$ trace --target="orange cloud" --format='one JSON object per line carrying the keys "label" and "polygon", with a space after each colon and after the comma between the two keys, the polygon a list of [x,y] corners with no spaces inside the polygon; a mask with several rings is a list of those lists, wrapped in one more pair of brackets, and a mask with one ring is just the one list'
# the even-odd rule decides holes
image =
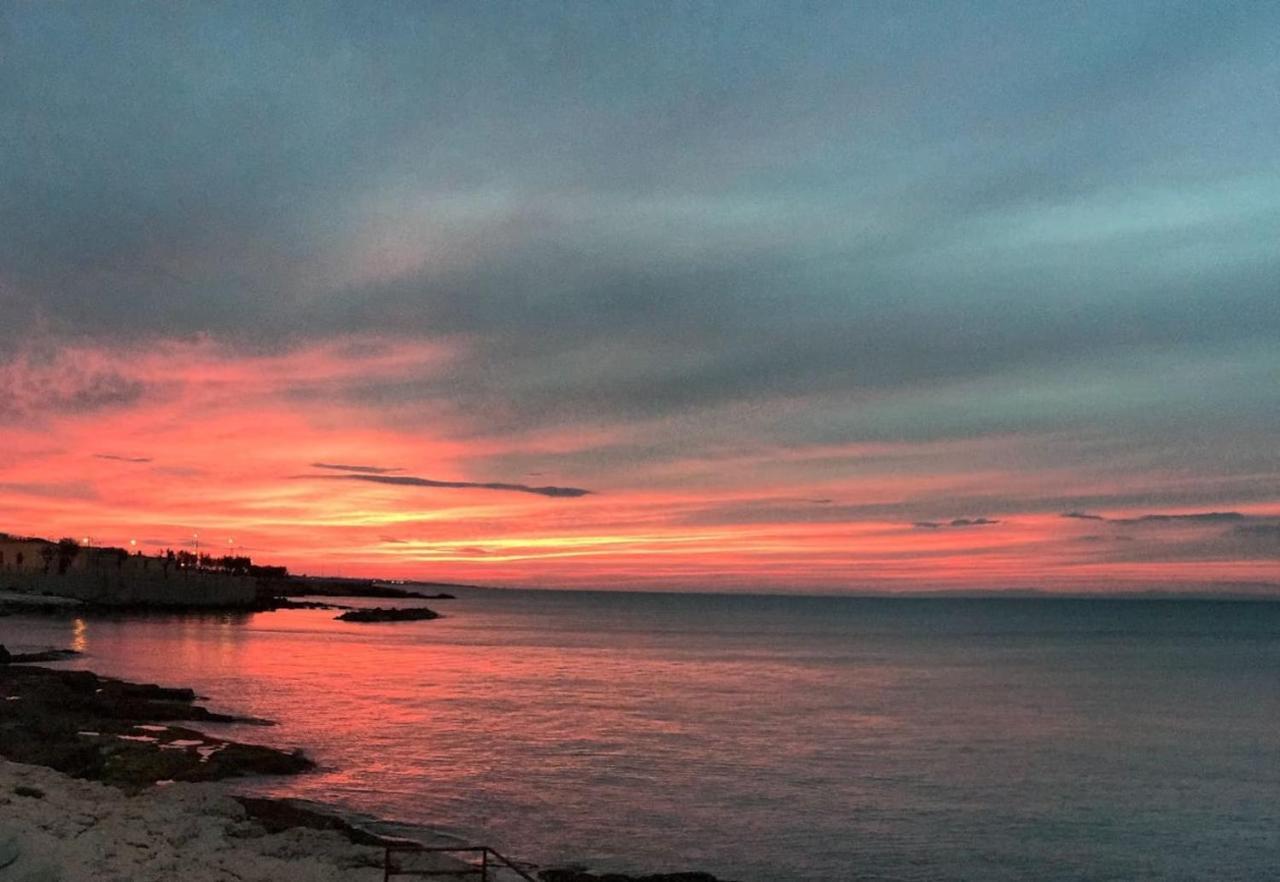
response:
{"label": "orange cloud", "polygon": [[[1186,488],[1186,477],[1137,472],[1120,476],[1084,466],[1038,461],[1031,454],[1054,439],[1006,435],[984,439],[801,447],[700,445],[663,421],[556,427],[525,435],[484,432],[483,414],[462,414],[446,397],[416,396],[411,405],[361,397],[367,382],[422,384],[446,380],[467,341],[350,337],[247,354],[199,336],[125,349],[63,348],[50,355],[25,350],[0,366],[9,389],[0,460],[1,530],[42,535],[90,537],[97,543],[145,546],[226,546],[303,571],[544,586],[769,588],[796,589],[1158,585],[1275,578],[1264,528],[1227,540],[1218,521],[1147,519],[1139,536],[1126,536],[1124,523],[1158,511],[1047,502],[1060,496],[1093,499],[1162,487]],[[1278,511],[1273,501],[1217,499],[1218,505],[1264,523]],[[1060,517],[1073,508],[1103,510],[1109,521]],[[511,462],[540,462],[534,473],[510,473]],[[296,480],[315,466],[330,480]],[[593,493],[538,492],[582,487]],[[641,450],[632,460],[617,451]],[[948,528],[919,529],[924,521]]]}

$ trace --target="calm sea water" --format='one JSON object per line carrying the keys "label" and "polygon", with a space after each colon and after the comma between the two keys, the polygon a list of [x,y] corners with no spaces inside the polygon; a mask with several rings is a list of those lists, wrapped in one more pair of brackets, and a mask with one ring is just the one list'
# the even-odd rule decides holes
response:
{"label": "calm sea water", "polygon": [[746,882],[835,879],[1264,879],[1280,874],[1280,604],[1145,601],[849,599],[469,590],[457,600],[431,603],[448,617],[425,623],[362,625],[335,622],[330,611],[293,610],[253,615],[72,620],[0,618],[0,642],[13,646],[74,645],[86,654],[74,664],[121,677],[197,687],[211,707],[279,720],[271,729],[231,727],[238,738],[306,748],[324,767],[316,774],[257,783],[259,790],[336,802],[355,810],[448,830],[545,865],[571,861],[617,870],[703,869]]}

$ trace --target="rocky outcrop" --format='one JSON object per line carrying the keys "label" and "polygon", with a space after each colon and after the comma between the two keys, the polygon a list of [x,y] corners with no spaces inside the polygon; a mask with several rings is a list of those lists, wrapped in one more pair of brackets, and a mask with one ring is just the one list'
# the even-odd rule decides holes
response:
{"label": "rocky outcrop", "polygon": [[424,607],[414,608],[381,608],[349,610],[336,617],[337,620],[356,622],[393,622],[427,620],[438,618],[439,614],[432,610]]}
{"label": "rocky outcrop", "polygon": [[699,872],[685,872],[654,874],[638,876],[610,873],[598,875],[586,871],[568,868],[570,869],[551,869],[539,871],[538,878],[543,882],[727,882],[707,873]]}
{"label": "rocky outcrop", "polygon": [[236,722],[265,722],[213,712],[196,704],[193,690],[101,678],[91,672],[55,670],[11,664],[0,667],[0,756],[19,762],[41,765],[81,778],[99,780],[133,792],[161,781],[205,781],[251,774],[292,774],[312,768],[314,764],[302,754],[217,738],[186,727],[167,724],[179,721]]}
{"label": "rocky outcrop", "polygon": [[48,650],[32,653],[11,654],[4,645],[0,643],[0,665],[8,664],[37,663],[66,660],[80,654],[72,650]]}

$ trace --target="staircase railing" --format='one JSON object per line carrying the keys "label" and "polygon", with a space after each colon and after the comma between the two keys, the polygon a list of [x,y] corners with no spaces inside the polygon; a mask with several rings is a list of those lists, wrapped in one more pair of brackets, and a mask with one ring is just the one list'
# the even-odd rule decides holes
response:
{"label": "staircase railing", "polygon": [[[524,869],[489,846],[425,846],[414,842],[386,843],[384,858],[384,882],[388,882],[393,876],[413,876],[427,878],[459,878],[474,877],[483,882],[489,882],[491,873],[500,868],[510,870],[527,882],[538,882]],[[401,864],[397,864],[393,858],[394,854],[421,854],[466,855],[472,856],[465,866],[439,869],[423,868],[406,868]]]}

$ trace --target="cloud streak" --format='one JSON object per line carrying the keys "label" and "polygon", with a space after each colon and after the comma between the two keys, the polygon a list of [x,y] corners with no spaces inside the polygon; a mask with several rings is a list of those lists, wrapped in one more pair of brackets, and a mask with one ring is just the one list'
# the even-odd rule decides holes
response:
{"label": "cloud streak", "polygon": [[1234,511],[1217,511],[1182,513],[1156,513],[1123,518],[1109,518],[1104,516],[1082,512],[1072,511],[1060,515],[1061,518],[1100,521],[1117,524],[1135,525],[1140,524],[1209,524],[1242,522],[1248,520],[1249,516],[1243,513]]}
{"label": "cloud streak", "polygon": [[319,462],[313,462],[310,467],[374,475],[394,474],[405,470],[402,468],[396,468],[362,465],[354,465],[334,464]]}
{"label": "cloud streak", "polygon": [[991,519],[983,517],[977,518],[957,518],[946,522],[930,521],[922,521],[914,522],[912,526],[917,528],[934,530],[948,528],[964,528],[996,525],[1002,522],[997,519]]}
{"label": "cloud streak", "polygon": [[1248,515],[1238,512],[1227,512],[1214,511],[1206,512],[1179,514],[1148,514],[1134,518],[1110,519],[1112,523],[1131,524],[1160,523],[1185,523],[1206,524],[1229,523],[1242,522],[1248,519]]}
{"label": "cloud streak", "polygon": [[150,463],[154,461],[151,457],[144,457],[119,455],[99,453],[94,453],[94,458],[105,460],[137,464]]}
{"label": "cloud streak", "polygon": [[373,474],[344,474],[340,475],[301,475],[291,476],[295,479],[358,481],[397,486],[454,489],[474,489],[525,493],[556,498],[575,498],[590,495],[592,491],[580,488],[553,486],[533,486],[519,483],[443,481],[412,476]]}

